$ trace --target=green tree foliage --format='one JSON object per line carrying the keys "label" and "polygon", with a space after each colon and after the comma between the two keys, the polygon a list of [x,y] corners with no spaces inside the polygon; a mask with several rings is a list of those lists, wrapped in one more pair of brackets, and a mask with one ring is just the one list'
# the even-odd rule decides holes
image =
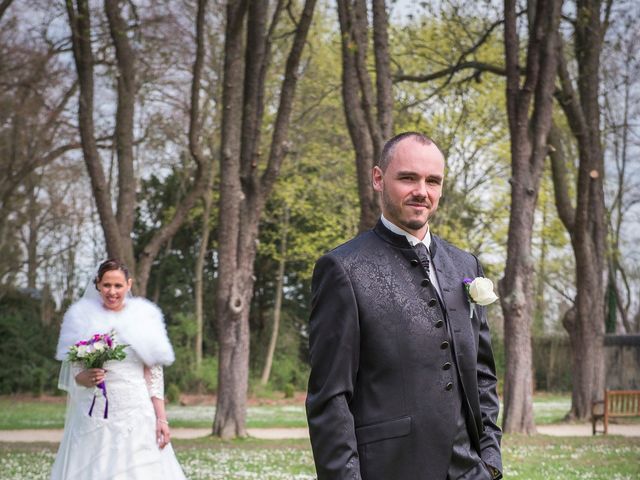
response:
{"label": "green tree foliage", "polygon": [[[290,152],[263,216],[255,271],[256,283],[251,312],[251,362],[252,376],[258,376],[263,366],[272,325],[272,310],[274,305],[277,267],[281,237],[281,224],[286,209],[289,213],[282,323],[274,360],[271,384],[275,389],[284,390],[289,383],[299,389],[305,387],[307,378],[307,348],[306,327],[308,315],[311,274],[316,260],[324,253],[354,236],[357,231],[359,212],[355,170],[349,137],[344,123],[339,78],[336,74],[340,67],[339,39],[327,16],[318,11],[314,31],[309,40],[310,55],[298,88],[298,101],[293,115]],[[336,48],[322,48],[328,44]]]}
{"label": "green tree foliage", "polygon": [[43,305],[53,299],[43,298],[41,292],[29,289],[19,290],[12,289],[4,292],[0,298],[0,353],[0,394],[10,394],[24,392],[36,394],[55,391],[58,382],[59,364],[54,358],[57,341],[59,320],[55,314],[53,318],[43,315]]}
{"label": "green tree foliage", "polygon": [[[199,246],[201,218],[203,210],[201,205],[193,209],[183,226],[157,258],[150,277],[148,293],[151,299],[159,305],[164,314],[170,336],[176,355],[176,362],[165,371],[167,385],[173,385],[180,391],[199,390],[213,392],[216,386],[216,339],[213,317],[213,295],[206,294],[204,300],[205,325],[204,344],[205,361],[199,370],[195,365],[195,353],[193,348],[196,332],[194,296],[194,269]],[[170,211],[184,191],[189,179],[184,178],[188,169],[175,168],[170,175],[163,178],[154,175],[142,182],[134,232],[136,239],[136,245],[144,245],[154,226],[164,216],[172,215]],[[213,292],[215,287],[215,269],[212,245],[205,267],[205,292]],[[211,219],[211,224],[215,229],[215,211]],[[211,243],[216,236],[211,235]]]}
{"label": "green tree foliage", "polygon": [[[433,138],[448,157],[443,199],[431,224],[434,233],[480,256],[487,276],[495,281],[503,275],[509,210],[510,149],[505,108],[504,56],[499,15],[484,2],[454,1],[411,6],[411,17],[392,15],[389,35],[394,81],[394,131],[418,130]],[[257,380],[263,367],[273,323],[283,219],[288,211],[287,245],[281,322],[270,382],[270,389],[304,388],[306,382],[307,336],[311,276],[316,258],[358,233],[359,209],[353,148],[347,131],[341,88],[341,48],[335,4],[318,4],[301,66],[285,159],[276,184],[260,220],[254,294],[251,307],[250,377]],[[155,231],[171,218],[179,201],[185,197],[193,180],[184,134],[186,127],[184,87],[193,57],[192,46],[180,40],[158,49],[169,38],[180,39],[178,26],[192,25],[193,3],[186,9],[176,7],[166,25],[161,15],[143,32],[141,47],[156,60],[146,65],[141,62],[139,73],[145,80],[139,93],[141,130],[135,158],[142,178],[137,185],[137,209],[133,237],[137,259]],[[194,338],[194,271],[201,235],[203,206],[193,208],[184,224],[155,259],[148,283],[148,296],[163,309],[176,353],[176,363],[165,371],[173,397],[187,390],[216,391],[217,341],[214,312],[218,259],[217,254],[218,184],[212,190],[214,208],[210,215],[211,232],[204,272],[204,360],[201,370],[195,369]],[[13,290],[0,300],[0,334],[4,340],[0,349],[0,392],[55,390],[58,366],[52,359],[56,341],[55,328],[41,324],[38,301]],[[557,217],[548,170],[543,175],[534,230],[533,262],[536,270],[536,334],[560,330],[560,318],[575,293],[573,267],[566,234]],[[0,276],[6,284],[21,285],[27,275],[20,240],[26,222],[24,189],[9,198],[11,204],[0,237]],[[286,21],[274,37],[273,66],[267,81],[260,157],[267,155],[291,27]],[[211,50],[203,86],[207,91],[219,88],[220,39],[217,5],[209,18]],[[208,153],[217,152],[220,139],[218,105],[212,95],[202,102],[203,126],[202,140]],[[9,120],[18,113],[15,97],[9,90],[0,92],[0,117],[7,123],[0,131],[1,165],[9,161],[13,138]],[[48,274],[60,279],[79,265],[94,267],[79,249],[76,257],[63,261],[53,256],[46,275],[38,274],[39,284]],[[46,174],[52,191],[68,188],[68,176]],[[73,185],[82,206],[91,204],[81,195],[90,194],[85,181]],[[64,157],[64,172],[83,165],[72,154]],[[49,75],[46,88],[63,91],[66,83]],[[503,369],[504,353],[498,339],[494,340],[499,368]],[[490,310],[494,327],[500,325],[500,308],[495,306]],[[110,115],[102,116],[101,130],[110,131]],[[87,249],[104,256],[99,239]],[[8,47],[1,51],[1,58],[17,58]],[[561,114],[555,117],[560,129],[569,132]],[[96,224],[88,212],[78,225]],[[98,71],[101,81],[107,80],[110,69]],[[375,73],[374,58],[370,55],[370,71]],[[609,108],[618,111],[613,96]],[[607,72],[617,81],[616,69]],[[91,228],[76,227],[88,235]],[[566,156],[577,158],[575,150]]]}
{"label": "green tree foliage", "polygon": [[495,66],[498,70],[503,62],[502,40],[496,30],[488,35],[483,43],[478,42],[491,27],[489,16],[479,18],[452,8],[436,16],[424,12],[394,26],[391,37],[398,71],[396,75],[396,131],[415,130],[423,132],[435,140],[447,158],[443,196],[437,215],[431,223],[435,233],[457,245],[480,255],[489,276],[498,279],[503,268],[504,246],[507,230],[509,191],[509,142],[505,111],[504,91],[505,86],[503,77],[480,69],[462,69],[429,81],[400,81],[403,75],[434,75],[449,67],[462,63],[462,59]]}

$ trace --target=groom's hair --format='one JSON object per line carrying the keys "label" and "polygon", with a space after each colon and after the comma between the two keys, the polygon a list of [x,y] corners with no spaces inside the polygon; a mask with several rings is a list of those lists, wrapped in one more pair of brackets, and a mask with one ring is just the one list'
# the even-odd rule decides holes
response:
{"label": "groom's hair", "polygon": [[410,131],[401,133],[387,140],[383,147],[381,155],[378,161],[378,167],[384,172],[387,168],[393,157],[395,149],[400,142],[408,138],[411,138],[415,141],[423,145],[429,145],[433,144],[439,149],[438,145],[431,139],[425,135],[418,132]]}

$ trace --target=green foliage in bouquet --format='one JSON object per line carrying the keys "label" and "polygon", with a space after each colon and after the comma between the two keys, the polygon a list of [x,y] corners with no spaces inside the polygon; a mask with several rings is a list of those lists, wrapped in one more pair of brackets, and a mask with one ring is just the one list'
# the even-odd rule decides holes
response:
{"label": "green foliage in bouquet", "polygon": [[90,339],[80,341],[71,347],[68,353],[68,360],[74,362],[79,362],[83,364],[86,369],[97,368],[102,368],[105,362],[112,360],[121,361],[127,356],[124,350],[127,345],[121,344],[117,344],[114,339],[114,331],[109,333],[99,334],[93,335]]}

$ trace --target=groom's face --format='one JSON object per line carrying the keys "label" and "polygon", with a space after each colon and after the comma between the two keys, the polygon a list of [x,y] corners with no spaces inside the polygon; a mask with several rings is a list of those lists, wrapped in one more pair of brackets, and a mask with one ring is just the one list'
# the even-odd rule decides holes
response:
{"label": "groom's face", "polygon": [[390,162],[384,172],[378,167],[374,167],[373,176],[373,183],[374,189],[381,192],[383,201],[382,208],[385,218],[420,239],[424,238],[428,228],[428,221],[436,211],[442,192],[444,176],[444,157],[435,144],[424,145],[412,138],[407,138],[398,143],[394,149]]}

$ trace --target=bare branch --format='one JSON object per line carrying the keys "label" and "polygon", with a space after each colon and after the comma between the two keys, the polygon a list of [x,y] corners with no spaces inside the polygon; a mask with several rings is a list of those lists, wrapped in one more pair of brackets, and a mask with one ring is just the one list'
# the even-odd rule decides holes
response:
{"label": "bare branch", "polygon": [[376,70],[377,108],[377,118],[383,140],[387,138],[391,137],[393,129],[393,89],[392,77],[390,67],[390,61],[388,33],[388,15],[386,9],[385,0],[372,0],[373,20],[373,33]]}
{"label": "bare branch", "polygon": [[204,161],[202,150],[200,143],[201,128],[202,124],[200,120],[200,92],[205,50],[205,41],[204,28],[207,0],[198,0],[196,23],[196,56],[193,67],[193,72],[191,92],[190,125],[189,123],[189,147],[192,158],[201,169],[204,165]]}
{"label": "bare branch", "polygon": [[553,124],[549,134],[549,138],[550,148],[549,148],[553,180],[555,198],[555,202],[559,217],[570,235],[574,234],[575,213],[575,209],[571,202],[571,198],[569,194],[569,182],[567,172],[567,165],[569,161],[566,157],[561,133],[557,125]]}
{"label": "bare branch", "polygon": [[0,4],[0,20],[1,20],[6,11],[11,4],[13,0],[2,0],[2,1]]}
{"label": "bare branch", "polygon": [[261,179],[261,190],[264,196],[270,192],[276,179],[282,161],[287,152],[286,143],[295,90],[298,78],[298,70],[301,57],[313,16],[316,0],[306,0],[304,6],[293,43],[290,50],[285,69],[285,73],[280,94],[280,100],[273,131],[272,139],[267,167]]}
{"label": "bare branch", "polygon": [[576,138],[583,137],[588,133],[587,125],[583,115],[578,96],[575,90],[568,70],[564,53],[563,39],[559,39],[558,56],[558,76],[560,80],[560,89],[557,89],[554,94],[565,114],[573,132]]}
{"label": "bare branch", "polygon": [[[472,69],[476,71],[476,75],[482,72],[488,72],[503,76],[507,76],[506,69],[503,67],[476,61],[469,61],[465,62],[462,62],[455,65],[429,74],[421,75],[416,75],[398,74],[394,75],[394,81],[399,82],[408,81],[422,83],[429,82],[443,77],[447,77],[451,78],[453,74],[466,69]],[[474,74],[471,78],[477,78]]]}

